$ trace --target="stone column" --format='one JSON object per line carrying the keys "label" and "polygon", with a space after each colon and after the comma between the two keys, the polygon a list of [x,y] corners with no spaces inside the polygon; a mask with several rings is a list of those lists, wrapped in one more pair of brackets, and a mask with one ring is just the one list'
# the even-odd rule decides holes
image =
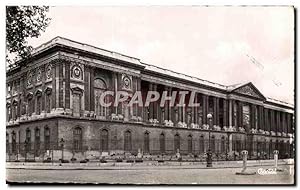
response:
{"label": "stone column", "polygon": [[[158,111],[158,102],[157,101],[153,103],[153,119],[158,119],[157,115]],[[157,84],[153,84],[153,91],[157,91]]]}
{"label": "stone column", "polygon": [[[182,116],[182,107],[181,106],[177,106],[178,114],[178,122],[182,122],[183,121]],[[180,98],[180,97],[178,94],[177,96]]]}
{"label": "stone column", "polygon": [[63,96],[65,88],[64,90],[63,85],[63,72],[64,62],[62,61],[60,61],[57,68],[58,69],[57,73],[58,71],[58,95],[59,93],[58,98],[58,108],[61,110],[63,110],[64,107]]}
{"label": "stone column", "polygon": [[[166,101],[164,107],[164,120],[168,120],[169,112],[168,114],[169,108],[169,101]],[[169,91],[169,87],[165,86],[164,90],[168,92],[167,95],[168,96],[170,96]]]}
{"label": "stone column", "polygon": [[[119,73],[116,74],[117,80],[116,87],[114,87],[118,90],[116,91],[121,90],[122,79],[122,75]],[[124,117],[125,117],[122,112],[123,103],[119,103],[117,107],[117,114],[122,114],[123,116]]]}
{"label": "stone column", "polygon": [[267,131],[271,131],[269,130],[268,117],[269,117],[268,114],[268,109],[266,108],[264,108],[264,130]]}
{"label": "stone column", "polygon": [[194,122],[195,124],[199,124],[199,113],[200,105],[199,101],[198,97],[199,99],[199,94],[197,93],[195,93],[195,102],[196,104],[199,103],[199,106],[195,107],[194,108]]}
{"label": "stone column", "polygon": [[[172,121],[173,123],[172,119],[173,106],[174,107],[172,104],[171,106],[169,102],[168,107],[168,120]],[[169,96],[172,96],[172,89],[170,86],[168,89],[169,94],[168,92]]]}
{"label": "stone column", "polygon": [[58,95],[57,88],[57,82],[56,82],[58,74],[57,69],[56,70],[57,66],[55,65],[60,64],[56,62],[58,61],[56,61],[52,63],[52,102],[51,107],[52,105],[52,110],[55,110],[57,103],[57,93]]}
{"label": "stone column", "polygon": [[236,126],[234,126],[238,129],[240,126],[240,102],[239,101],[235,101],[236,103],[236,122],[235,120]]}
{"label": "stone column", "polygon": [[[46,100],[45,85],[45,78],[46,76],[42,74],[41,78],[42,82],[42,89],[41,87],[42,92],[41,101],[41,105],[40,114],[43,115],[46,113],[45,105],[46,101],[44,100]],[[45,65],[44,65],[40,67],[41,71],[41,73],[45,73]]]}
{"label": "stone column", "polygon": [[261,106],[257,105],[259,106],[255,106],[257,107],[257,130],[261,129]]}
{"label": "stone column", "polygon": [[237,126],[236,127],[237,129],[242,126],[242,115],[241,111],[242,105],[240,101],[237,101]]}
{"label": "stone column", "polygon": [[[17,116],[19,120],[21,116],[21,109],[22,103],[21,105],[22,102],[21,97],[20,90],[19,88],[18,91],[18,97],[17,112]],[[20,88],[20,84],[19,87]]]}
{"label": "stone column", "polygon": [[274,114],[274,110],[270,110],[271,114],[271,130],[274,132],[276,132],[275,119]]}
{"label": "stone column", "polygon": [[229,120],[229,126],[233,126],[234,125],[233,120],[233,102],[230,98],[229,100],[229,114],[228,112]]}
{"label": "stone column", "polygon": [[202,106],[203,104],[202,109],[203,116],[202,120],[203,124],[208,124],[207,121],[207,117],[206,117],[208,110],[208,96],[203,94],[202,95]]}
{"label": "stone column", "polygon": [[250,106],[250,129],[254,128],[255,129],[256,128],[255,123],[255,118],[256,120],[255,115],[255,106],[256,105],[252,104]]}
{"label": "stone column", "polygon": [[217,113],[218,109],[217,111],[218,104],[217,101],[218,103],[218,98],[217,97],[213,97],[213,125],[217,125],[218,117],[218,111]]}
{"label": "stone column", "polygon": [[[89,76],[90,80],[89,78],[90,83],[89,90],[90,88],[90,93],[88,94],[90,94],[89,98],[90,102],[90,113],[92,117],[95,113],[95,108],[94,104],[95,106],[94,87],[94,82],[95,76],[94,78],[95,72],[94,68],[90,68],[90,78]],[[110,115],[112,111],[113,110],[108,107],[107,109],[111,111],[106,114]],[[114,90],[112,89],[106,89],[109,90]],[[113,80],[112,83],[114,82]]]}
{"label": "stone column", "polygon": [[[118,84],[117,86],[118,82],[117,73],[114,72],[112,75],[112,89],[114,92],[114,97],[116,97],[116,95],[118,88]],[[114,104],[114,102],[111,106],[111,110],[114,110],[111,112],[117,115],[118,113],[118,109],[117,105],[115,108]],[[116,100],[114,99],[113,99],[114,101]]]}
{"label": "stone column", "polygon": [[[149,115],[149,119],[154,119],[153,116],[154,110],[153,103],[152,101],[149,105],[149,110],[150,114]],[[152,91],[153,89],[153,84],[151,83],[149,83],[149,91]]]}
{"label": "stone column", "polygon": [[223,128],[224,126],[228,127],[228,100],[224,99],[223,100]]}
{"label": "stone column", "polygon": [[274,110],[274,121],[275,131],[277,135],[278,129],[278,124],[279,126],[278,117],[278,112]]}
{"label": "stone column", "polygon": [[286,128],[287,130],[286,125],[286,113],[284,112],[282,112],[282,131],[285,133],[287,133],[287,131]]}
{"label": "stone column", "polygon": [[269,118],[269,122],[268,123],[270,127],[269,126],[270,130],[270,131],[274,131],[273,126],[273,111],[270,109],[269,108],[268,114]]}
{"label": "stone column", "polygon": [[265,130],[264,121],[264,109],[261,105],[260,108],[260,128],[263,130]]}
{"label": "stone column", "polygon": [[280,111],[277,111],[277,132],[282,132],[280,119],[281,115],[280,116]]}
{"label": "stone column", "polygon": [[185,105],[181,107],[182,111],[182,122],[185,123],[186,123],[186,113],[187,115],[186,110],[186,105]]}
{"label": "stone column", "polygon": [[220,112],[219,99],[220,98],[216,97],[216,125],[219,126],[220,126],[219,120],[220,114]]}
{"label": "stone column", "polygon": [[278,132],[282,132],[283,131],[282,128],[281,116],[282,118],[281,113],[279,110],[277,113],[277,118],[278,122],[277,120],[278,123],[277,128]]}
{"label": "stone column", "polygon": [[288,113],[286,113],[287,117],[287,133],[291,133],[291,129],[290,124],[291,123],[290,120],[290,114]]}
{"label": "stone column", "polygon": [[[194,117],[195,113],[195,107],[190,107],[191,114],[190,112],[191,116],[190,114],[190,123],[188,124],[195,123],[195,115]],[[190,93],[189,102],[191,98],[191,91]],[[196,98],[193,100],[194,103]]]}
{"label": "stone column", "polygon": [[232,125],[236,127],[237,129],[238,123],[238,106],[237,101],[233,100],[232,101]]}
{"label": "stone column", "polygon": [[89,115],[90,107],[90,67],[85,65],[84,68],[84,115],[87,116]]}
{"label": "stone column", "polygon": [[278,128],[277,129],[278,126],[277,113],[277,111],[273,110],[273,114],[274,124],[274,130],[277,134]]}
{"label": "stone column", "polygon": [[[130,115],[131,119],[133,117],[135,117],[137,118],[138,112],[138,104],[133,104],[132,107],[132,115]],[[137,93],[137,77],[133,76],[132,79],[132,91],[133,89],[132,94],[133,95],[136,91]]]}
{"label": "stone column", "polygon": [[[142,107],[138,105],[137,104],[138,114],[137,113],[138,117],[142,117],[143,113],[143,107]],[[139,78],[137,78],[137,91],[140,91],[141,93],[141,79]]]}
{"label": "stone column", "polygon": [[[70,109],[70,63],[68,60],[65,64],[65,107],[66,109]],[[94,101],[93,104],[91,105],[94,105]],[[71,109],[70,112],[71,114]],[[92,80],[91,82],[93,82]]]}

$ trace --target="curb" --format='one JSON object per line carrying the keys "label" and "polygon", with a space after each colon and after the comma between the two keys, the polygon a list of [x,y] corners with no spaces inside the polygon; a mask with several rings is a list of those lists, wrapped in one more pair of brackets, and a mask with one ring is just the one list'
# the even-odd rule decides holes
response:
{"label": "curb", "polygon": [[[135,167],[133,166],[127,167],[121,166],[105,167],[101,166],[95,167],[64,167],[63,165],[61,166],[49,167],[50,168],[44,167],[39,168],[35,167],[6,167],[6,169],[25,170],[163,170],[168,169],[166,170],[183,169],[218,169],[243,168],[240,166],[230,166],[212,167],[208,167],[210,168],[204,167],[195,167],[175,166],[163,166],[147,167],[139,166]],[[275,166],[272,164],[267,164],[265,165],[253,165],[247,166],[248,168],[253,167]],[[294,165],[292,164],[278,164],[281,165]]]}

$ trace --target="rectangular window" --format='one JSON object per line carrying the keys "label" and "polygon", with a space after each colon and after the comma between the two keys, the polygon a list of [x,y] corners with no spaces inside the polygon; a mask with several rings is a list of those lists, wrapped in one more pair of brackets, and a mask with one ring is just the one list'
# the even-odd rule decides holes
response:
{"label": "rectangular window", "polygon": [[80,107],[81,101],[81,99],[80,94],[74,94],[73,97],[73,115],[79,117],[80,115],[81,105]]}

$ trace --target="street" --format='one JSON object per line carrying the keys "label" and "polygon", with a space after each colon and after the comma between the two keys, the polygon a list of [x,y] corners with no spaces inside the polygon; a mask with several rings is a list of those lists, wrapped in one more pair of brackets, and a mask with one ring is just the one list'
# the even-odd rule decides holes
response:
{"label": "street", "polygon": [[[279,167],[285,170],[282,172],[277,172],[277,174],[269,174],[261,175],[257,173],[254,175],[236,175],[235,173],[241,171],[241,168],[196,169],[181,169],[151,168],[143,170],[136,170],[132,169],[128,170],[41,170],[7,169],[7,181],[16,182],[53,182],[64,183],[68,182],[83,183],[98,183],[127,184],[293,184],[294,178],[294,166],[288,165],[283,165]],[[266,169],[270,169],[270,166],[264,166],[260,167],[248,167],[248,171],[257,171],[261,168]]]}

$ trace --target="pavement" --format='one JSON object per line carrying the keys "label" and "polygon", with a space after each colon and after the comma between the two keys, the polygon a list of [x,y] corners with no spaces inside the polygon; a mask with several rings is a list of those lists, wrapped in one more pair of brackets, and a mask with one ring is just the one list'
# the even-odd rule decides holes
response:
{"label": "pavement", "polygon": [[[146,161],[142,163],[128,163],[124,162],[120,163],[116,162],[101,163],[99,162],[77,163],[56,163],[58,162],[53,163],[19,162],[6,162],[6,169],[13,169],[36,170],[136,170],[159,169],[208,169],[231,168],[242,168],[244,162],[240,161],[223,161],[213,162],[213,167],[209,168],[206,167],[206,162],[182,162],[166,161],[163,163],[159,163],[156,161]],[[250,160],[246,162],[248,167],[274,166],[274,160]],[[278,160],[278,165],[294,165],[294,159],[284,159],[282,160]]]}
{"label": "pavement", "polygon": [[[282,169],[282,172],[260,174],[259,170],[267,171],[273,168],[270,166],[252,166],[247,168],[247,172],[255,172],[255,175],[236,175],[236,172],[240,172],[242,168],[216,168],[214,164],[213,169],[192,168],[183,168],[177,169],[178,166],[151,166],[145,169],[145,166],[129,167],[125,166],[121,167],[113,167],[116,169],[110,170],[88,170],[90,169],[78,170],[74,169],[70,170],[66,170],[62,169],[58,170],[40,170],[36,169],[32,170],[28,169],[6,169],[6,177],[7,183],[15,182],[18,183],[51,183],[84,184],[141,184],[156,185],[160,184],[179,185],[188,185],[207,184],[211,185],[216,184],[231,184],[235,185],[244,184],[255,185],[260,184],[264,185],[269,184],[290,185],[294,184],[294,165],[278,165]],[[62,168],[67,166],[62,165]]]}

